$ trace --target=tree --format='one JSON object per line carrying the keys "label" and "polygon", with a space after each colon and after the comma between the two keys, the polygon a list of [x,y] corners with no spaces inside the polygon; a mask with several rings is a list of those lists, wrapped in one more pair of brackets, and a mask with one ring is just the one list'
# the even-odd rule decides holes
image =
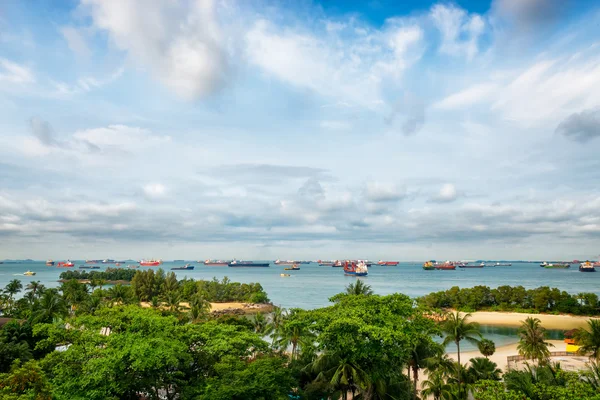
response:
{"label": "tree", "polygon": [[289,319],[284,322],[279,331],[279,335],[278,346],[282,351],[286,351],[287,348],[291,346],[291,358],[292,362],[296,358],[298,353],[302,348],[311,346],[314,341],[314,335],[310,330],[308,325],[305,321]]}
{"label": "tree", "polygon": [[67,313],[67,307],[65,302],[56,289],[46,289],[43,293],[32,314],[32,319],[35,323],[46,322],[50,322],[57,317],[64,317]]}
{"label": "tree", "polygon": [[581,328],[576,331],[574,335],[577,345],[580,345],[579,353],[584,355],[589,354],[590,358],[596,360],[600,360],[600,320],[594,319],[587,320],[587,329]]}
{"label": "tree", "polygon": [[346,288],[346,294],[351,295],[372,295],[373,291],[370,285],[365,284],[362,280],[358,279],[355,283],[351,284],[349,284]]}
{"label": "tree", "polygon": [[472,316],[469,313],[462,315],[458,312],[448,314],[446,319],[442,325],[442,330],[445,335],[444,341],[443,342],[445,346],[452,342],[456,344],[457,348],[457,359],[459,365],[460,363],[460,343],[462,340],[466,340],[471,343],[477,345],[481,336],[479,324],[474,322],[468,322],[468,319]]}
{"label": "tree", "polygon": [[198,322],[202,318],[206,317],[210,313],[211,307],[210,303],[204,299],[203,295],[197,293],[192,296],[190,303],[190,309],[189,316],[191,322]]}
{"label": "tree", "polygon": [[10,373],[0,374],[0,397],[4,399],[21,399],[52,400],[51,388],[44,374],[36,361],[29,361],[22,365],[18,359],[12,365],[10,369]]}
{"label": "tree", "polygon": [[120,304],[125,304],[129,303],[132,297],[132,292],[130,287],[123,285],[119,283],[110,288],[106,291],[107,297],[115,303]]}
{"label": "tree", "polygon": [[428,375],[428,379],[424,380],[421,385],[422,385],[422,389],[421,393],[423,398],[428,398],[430,395],[435,400],[440,400],[443,396],[447,396],[450,388],[450,385],[447,384],[441,371],[437,371]]}
{"label": "tree", "polygon": [[537,318],[528,317],[522,324],[518,331],[520,339],[517,348],[520,355],[530,359],[537,360],[539,364],[543,364],[549,358],[550,354],[548,347],[554,347],[551,343],[545,341],[545,334],[546,330],[541,326],[541,321]]}
{"label": "tree", "polygon": [[495,344],[492,340],[486,339],[482,339],[478,344],[478,348],[481,354],[485,356],[487,358],[495,353],[496,347],[495,349]]}
{"label": "tree", "polygon": [[44,291],[45,287],[44,285],[39,282],[41,281],[32,281],[26,286],[26,290],[31,293],[32,293],[34,297],[38,297],[40,293]]}
{"label": "tree", "polygon": [[256,333],[264,336],[270,333],[270,326],[267,319],[263,313],[259,312],[257,312],[254,316],[252,322],[254,326],[254,330]]}
{"label": "tree", "polygon": [[491,361],[488,358],[480,357],[470,359],[470,365],[467,370],[467,374],[471,383],[474,383],[481,380],[492,380],[497,381],[501,379],[500,376],[502,372],[498,367],[497,364]]}
{"label": "tree", "polygon": [[445,351],[441,346],[433,342],[427,338],[417,338],[411,349],[408,364],[408,373],[409,383],[411,378],[410,376],[412,373],[412,384],[413,398],[416,398],[417,394],[417,386],[419,379],[419,370],[428,366],[428,360]]}

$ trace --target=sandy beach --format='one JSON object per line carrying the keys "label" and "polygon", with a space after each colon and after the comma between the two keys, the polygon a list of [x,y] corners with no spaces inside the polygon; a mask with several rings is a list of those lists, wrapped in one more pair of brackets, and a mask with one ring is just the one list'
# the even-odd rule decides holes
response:
{"label": "sandy beach", "polygon": [[471,313],[471,321],[485,325],[515,327],[519,327],[526,318],[531,317],[540,319],[542,326],[547,329],[568,330],[587,326],[587,321],[593,317],[563,315],[535,314],[492,312],[480,312]]}
{"label": "sandy beach", "polygon": [[[242,310],[246,314],[252,314],[260,312],[267,313],[273,311],[273,305],[269,304],[255,304],[239,302],[233,302],[217,303],[211,302],[211,312],[219,311],[232,310]],[[180,305],[183,309],[190,309],[189,303],[185,302],[181,302]],[[148,302],[140,302],[141,306],[145,308],[150,308],[152,305]]]}

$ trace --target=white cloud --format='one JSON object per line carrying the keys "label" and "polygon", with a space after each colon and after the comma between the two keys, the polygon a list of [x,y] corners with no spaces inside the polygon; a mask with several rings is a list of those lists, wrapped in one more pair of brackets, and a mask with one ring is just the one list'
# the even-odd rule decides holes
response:
{"label": "white cloud", "polygon": [[108,32],[109,36],[119,48],[129,53],[131,62],[139,67],[148,69],[169,88],[184,99],[193,100],[212,93],[224,84],[228,66],[226,49],[216,13],[216,6],[212,0],[181,2],[170,2],[135,0],[109,1],[92,0],[82,0],[83,4],[89,7],[94,26]]}
{"label": "white cloud", "polygon": [[163,184],[157,183],[147,183],[143,188],[144,193],[147,197],[154,198],[158,198],[163,197],[166,193],[167,189],[166,188]]}
{"label": "white cloud", "polygon": [[400,187],[394,184],[379,182],[369,182],[367,186],[365,194],[367,200],[375,202],[396,201],[401,199],[406,196],[406,188]]}
{"label": "white cloud", "polygon": [[447,5],[437,4],[432,7],[430,14],[434,24],[441,33],[442,40],[439,51],[454,56],[465,55],[470,61],[478,52],[478,41],[485,28],[485,22],[481,16],[477,14],[469,14],[463,9],[453,5]]}
{"label": "white cloud", "polygon": [[456,200],[458,195],[456,188],[453,184],[449,183],[445,183],[440,189],[437,195],[431,200],[442,203],[452,202]]}
{"label": "white cloud", "polygon": [[120,125],[109,125],[108,127],[94,128],[78,131],[73,134],[74,139],[87,142],[104,149],[116,148],[123,150],[134,152],[140,151],[149,147],[158,146],[162,145],[171,141],[170,136],[158,136],[143,128]]}
{"label": "white cloud", "polygon": [[337,131],[345,131],[351,129],[352,125],[348,121],[334,120],[326,120],[319,123],[320,127],[326,130]]}
{"label": "white cloud", "polygon": [[3,82],[17,84],[26,84],[35,82],[35,74],[27,67],[3,58],[0,58],[0,82]]}
{"label": "white cloud", "polygon": [[73,27],[69,26],[65,26],[58,29],[67,42],[70,49],[77,55],[84,58],[88,58],[91,54],[91,50],[89,48],[85,39],[79,30]]}
{"label": "white cloud", "polygon": [[396,22],[390,23],[380,30],[371,30],[365,35],[358,35],[341,38],[330,32],[314,33],[301,30],[282,29],[266,20],[259,20],[246,35],[247,55],[250,62],[276,78],[294,86],[311,90],[325,96],[339,99],[344,102],[374,109],[382,103],[382,82],[388,79],[397,80],[410,65],[420,58],[422,49],[418,46],[423,36],[421,28],[414,25],[405,26]]}
{"label": "white cloud", "polygon": [[440,109],[456,109],[476,104],[483,100],[489,99],[493,94],[500,90],[499,89],[498,85],[493,83],[484,83],[471,86],[459,92],[453,94],[434,104],[432,107]]}

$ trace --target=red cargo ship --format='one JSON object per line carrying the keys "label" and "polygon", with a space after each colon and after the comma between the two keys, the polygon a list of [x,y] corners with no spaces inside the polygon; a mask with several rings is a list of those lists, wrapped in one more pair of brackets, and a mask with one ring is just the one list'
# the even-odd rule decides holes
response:
{"label": "red cargo ship", "polygon": [[67,268],[74,267],[74,263],[68,260],[69,261],[63,262],[59,262],[57,265],[58,268]]}
{"label": "red cargo ship", "polygon": [[385,261],[379,260],[377,264],[379,265],[390,266],[396,266],[400,263],[397,261]]}
{"label": "red cargo ship", "polygon": [[162,261],[158,260],[140,260],[139,263],[142,266],[158,266],[162,264]]}
{"label": "red cargo ship", "polygon": [[228,266],[231,261],[227,261],[219,260],[214,261],[209,259],[204,261],[204,265],[207,266]]}
{"label": "red cargo ship", "polygon": [[444,262],[446,263],[435,265],[435,269],[438,270],[454,270],[456,269],[456,265],[454,263],[448,262]]}

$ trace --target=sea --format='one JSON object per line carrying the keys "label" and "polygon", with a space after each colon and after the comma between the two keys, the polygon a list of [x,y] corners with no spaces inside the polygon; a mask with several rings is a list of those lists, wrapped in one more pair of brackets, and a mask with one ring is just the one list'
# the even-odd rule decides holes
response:
{"label": "sea", "polygon": [[[299,271],[284,271],[285,267],[273,264],[267,268],[234,268],[219,266],[208,266],[191,261],[178,262],[164,262],[161,267],[167,272],[172,268],[182,266],[188,263],[195,266],[194,270],[174,271],[179,279],[186,277],[198,280],[222,279],[227,276],[231,281],[246,283],[257,282],[261,284],[274,304],[286,308],[297,308],[312,309],[330,305],[328,298],[344,290],[347,285],[359,279],[370,285],[375,293],[383,295],[399,292],[412,297],[416,297],[457,286],[462,288],[483,285],[493,288],[504,285],[516,286],[521,285],[528,289],[543,286],[555,287],[573,294],[584,292],[591,292],[600,295],[600,273],[579,273],[577,266],[566,269],[549,269],[541,268],[538,263],[514,263],[510,266],[492,266],[481,268],[424,271],[421,263],[401,263],[397,266],[384,266],[372,265],[366,277],[345,276],[342,268],[320,266],[316,263],[302,264]],[[29,281],[38,280],[47,287],[57,287],[60,273],[68,269],[44,265],[46,261],[22,261],[15,263],[0,264],[0,289],[13,279],[20,279],[25,287]],[[484,336],[494,341],[497,347],[517,342],[516,329],[507,327],[482,326]],[[562,339],[562,331],[549,331],[550,338]],[[84,265],[84,261],[74,261],[75,267],[68,270],[77,270],[80,265]],[[22,276],[27,269],[36,272],[36,276]],[[116,266],[109,264],[99,264],[102,270]],[[465,342],[464,351],[473,349]],[[122,266],[137,263],[125,262]],[[291,276],[281,277],[282,272]],[[159,267],[139,267],[143,269]]]}

